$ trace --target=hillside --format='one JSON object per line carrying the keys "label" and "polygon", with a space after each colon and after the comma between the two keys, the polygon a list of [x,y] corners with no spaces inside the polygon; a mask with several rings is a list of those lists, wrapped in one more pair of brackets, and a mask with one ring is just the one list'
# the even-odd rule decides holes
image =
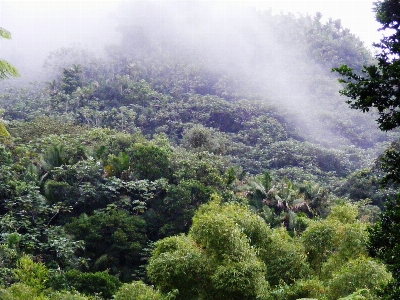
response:
{"label": "hillside", "polygon": [[[266,12],[233,10],[222,18],[219,9],[199,3],[182,7],[156,5],[150,2],[142,5],[127,4],[121,9],[131,12],[128,19],[121,18],[121,43],[108,45],[103,56],[78,47],[63,48],[50,53],[44,65],[45,78],[29,84],[11,80],[1,82],[0,106],[2,110],[0,156],[0,254],[3,258],[0,275],[1,295],[11,298],[21,292],[56,299],[84,299],[97,293],[105,299],[127,299],[122,295],[140,291],[151,299],[219,299],[227,294],[232,299],[296,299],[300,297],[326,297],[334,300],[354,293],[375,295],[378,287],[368,279],[372,276],[383,285],[391,279],[383,265],[367,256],[367,223],[375,221],[386,196],[395,193],[392,189],[379,189],[380,165],[374,162],[396,135],[381,132],[371,116],[350,109],[338,92],[342,88],[330,69],[345,63],[357,71],[374,60],[357,36],[341,26],[340,20],[321,21],[321,16],[298,16]],[[347,288],[339,289],[352,273],[360,281]],[[156,291],[136,280],[155,284]],[[237,282],[227,280],[238,272]],[[134,281],[134,285],[120,285]]]}

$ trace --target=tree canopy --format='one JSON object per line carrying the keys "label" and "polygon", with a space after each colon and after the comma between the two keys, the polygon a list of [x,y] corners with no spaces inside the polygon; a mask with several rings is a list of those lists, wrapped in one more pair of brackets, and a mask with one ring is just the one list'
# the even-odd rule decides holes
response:
{"label": "tree canopy", "polygon": [[377,1],[375,4],[376,20],[382,24],[381,30],[394,30],[394,32],[390,31],[390,34],[381,39],[380,43],[373,45],[381,51],[375,56],[377,63],[372,65],[364,66],[360,73],[356,72],[351,68],[346,65],[332,69],[344,77],[338,80],[346,86],[340,93],[350,98],[347,102],[351,108],[359,109],[366,113],[371,110],[378,113],[379,117],[377,121],[382,130],[390,130],[400,126],[400,91],[399,87],[400,71],[400,27],[398,15],[400,11],[400,6],[398,1],[394,0]]}

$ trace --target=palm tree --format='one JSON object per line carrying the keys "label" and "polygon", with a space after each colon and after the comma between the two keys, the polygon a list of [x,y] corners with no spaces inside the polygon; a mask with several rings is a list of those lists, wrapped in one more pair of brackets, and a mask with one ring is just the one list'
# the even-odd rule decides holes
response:
{"label": "palm tree", "polygon": [[113,155],[113,154],[109,155],[108,160],[107,158],[108,163],[105,168],[106,176],[107,177],[111,176],[115,176],[122,179],[127,179],[129,174],[128,175],[128,171],[130,166],[130,159],[128,155],[124,152],[120,152],[118,156]]}
{"label": "palm tree", "polygon": [[280,182],[273,183],[272,179],[267,171],[262,177],[258,176],[249,180],[246,185],[242,186],[240,190],[247,189],[246,195],[249,199],[249,203],[259,211],[261,216],[272,226],[276,226],[281,224],[288,228],[289,230],[294,229],[296,217],[299,212],[305,213],[309,216],[313,216],[314,214],[311,204],[317,203],[324,194],[319,190],[315,190],[317,187],[307,187],[307,193],[289,180],[285,179]]}
{"label": "palm tree", "polygon": [[68,163],[67,158],[67,156],[64,147],[61,145],[53,145],[48,148],[46,152],[42,154],[40,161],[41,166],[46,172],[41,178],[39,182],[44,183],[45,178],[49,175],[49,173],[53,168],[62,166],[63,165]]}

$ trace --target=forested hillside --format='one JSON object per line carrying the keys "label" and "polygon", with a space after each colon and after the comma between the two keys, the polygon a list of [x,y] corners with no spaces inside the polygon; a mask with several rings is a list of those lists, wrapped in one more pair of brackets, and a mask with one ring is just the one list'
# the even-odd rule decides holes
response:
{"label": "forested hillside", "polygon": [[360,40],[336,20],[322,21],[322,16],[278,14],[250,9],[221,14],[217,7],[199,3],[178,6],[136,1],[121,7],[127,17],[120,20],[120,43],[107,45],[103,55],[75,46],[52,51],[37,74],[47,74],[31,84],[23,80],[2,80],[0,91],[0,299],[222,299],[377,299],[381,289],[393,278],[383,263],[369,255],[367,227],[377,221],[386,200],[397,193],[395,180],[382,187],[381,180],[387,170],[385,163],[396,144],[385,150],[399,132],[381,132],[374,120],[375,112],[367,114],[350,109],[339,92],[342,87],[330,69],[345,64],[357,72],[376,61]]}

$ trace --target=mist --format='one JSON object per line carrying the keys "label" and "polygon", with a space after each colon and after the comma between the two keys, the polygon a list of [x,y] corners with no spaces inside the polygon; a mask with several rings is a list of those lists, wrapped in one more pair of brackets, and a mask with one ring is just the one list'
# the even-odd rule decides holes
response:
{"label": "mist", "polygon": [[[159,2],[125,3],[123,11],[130,13],[126,15],[120,15],[124,25],[119,28],[123,32],[130,32],[139,29],[146,40],[140,42],[151,45],[143,52],[148,53],[158,47],[172,56],[175,60],[188,60],[204,66],[209,69],[235,76],[247,87],[247,92],[285,113],[290,123],[303,139],[331,147],[352,146],[351,142],[346,139],[339,128],[333,128],[330,123],[342,113],[354,116],[357,121],[353,124],[355,134],[362,134],[362,125],[366,125],[376,132],[377,136],[381,135],[371,116],[349,109],[344,98],[339,95],[340,85],[330,72],[330,68],[341,65],[322,65],[315,62],[302,45],[301,36],[296,36],[295,28],[285,28],[285,23],[280,28],[273,28],[268,19],[270,12],[258,13],[255,7],[227,6],[222,3],[196,2]],[[121,42],[127,52],[135,45],[135,41],[126,39]]]}
{"label": "mist", "polygon": [[[52,52],[64,47],[73,47],[82,49],[99,57],[106,57],[104,50],[119,47],[126,54],[142,59],[160,52],[176,61],[182,61],[200,66],[214,72],[225,73],[236,78],[242,90],[251,91],[252,96],[285,113],[288,121],[301,137],[308,141],[332,147],[343,146],[351,146],[340,131],[330,126],[329,115],[334,112],[339,115],[343,112],[357,116],[357,121],[353,124],[355,129],[362,127],[358,122],[362,122],[380,134],[371,117],[349,109],[345,103],[345,99],[339,96],[340,87],[335,77],[330,74],[330,68],[316,63],[302,47],[302,39],[283,24],[280,29],[269,27],[267,19],[270,14],[257,12],[255,7],[229,5],[225,2],[197,1],[60,1],[2,1],[0,5],[1,26],[12,32],[12,41],[2,39],[0,56],[16,66],[21,72],[23,80],[49,79],[50,71],[43,68],[45,60]],[[81,63],[80,58],[78,54],[69,63]],[[319,83],[330,88],[324,91],[318,90]]]}
{"label": "mist", "polygon": [[14,65],[18,68],[22,76],[21,81],[27,78],[31,80],[37,78],[37,74],[42,72],[44,62],[51,52],[64,47],[79,47],[99,55],[103,53],[105,45],[118,41],[118,34],[115,30],[118,24],[116,13],[119,3],[115,1],[13,1],[1,0],[0,5],[0,26],[11,32],[12,40],[1,40],[0,56]]}

